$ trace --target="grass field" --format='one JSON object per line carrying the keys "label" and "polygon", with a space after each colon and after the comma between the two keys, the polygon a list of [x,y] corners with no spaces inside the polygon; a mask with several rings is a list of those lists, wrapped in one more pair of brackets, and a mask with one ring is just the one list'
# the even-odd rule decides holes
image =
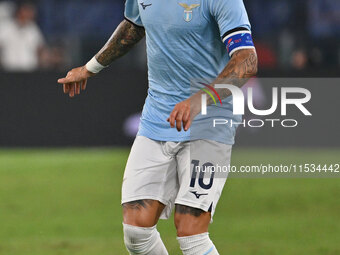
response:
{"label": "grass field", "polygon": [[[123,245],[120,202],[120,188],[124,167],[128,154],[128,149],[42,149],[38,150],[0,150],[0,255],[90,255],[127,254]],[[283,255],[336,255],[340,254],[340,179],[301,178],[279,179],[244,179],[230,178],[222,196],[210,231],[213,239],[221,255]],[[265,161],[273,164],[307,162],[339,163],[340,150],[288,150],[270,149],[266,150],[236,149],[233,154],[233,164],[252,164]],[[172,220],[159,222],[159,230],[171,255],[180,255]]]}

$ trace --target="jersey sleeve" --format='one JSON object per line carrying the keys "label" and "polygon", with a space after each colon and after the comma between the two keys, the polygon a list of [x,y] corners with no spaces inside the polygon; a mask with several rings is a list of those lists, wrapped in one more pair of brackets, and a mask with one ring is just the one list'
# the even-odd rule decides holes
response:
{"label": "jersey sleeve", "polygon": [[139,12],[138,1],[136,0],[126,0],[125,5],[124,17],[129,21],[138,26],[143,26],[140,16]]}
{"label": "jersey sleeve", "polygon": [[225,45],[230,56],[237,50],[248,48],[254,48],[254,46],[251,34],[251,26],[248,17],[247,12],[244,5],[243,0],[209,0],[209,10],[211,15],[215,20],[218,25],[220,33],[221,38]]}

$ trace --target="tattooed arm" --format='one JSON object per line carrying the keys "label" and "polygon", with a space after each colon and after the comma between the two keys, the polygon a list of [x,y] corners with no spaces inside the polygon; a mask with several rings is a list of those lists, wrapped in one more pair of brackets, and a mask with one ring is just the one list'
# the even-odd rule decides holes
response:
{"label": "tattooed arm", "polygon": [[[97,53],[95,57],[99,64],[103,66],[107,66],[120,57],[124,55],[145,36],[145,32],[143,27],[137,26],[126,20],[123,20],[114,32],[111,37],[101,50]],[[88,78],[96,74],[89,72],[86,68],[86,66],[82,66],[71,70],[72,71],[68,72],[66,77],[58,80],[58,83],[63,84],[64,89],[64,93],[69,94],[70,97],[80,94],[80,90],[85,90],[87,81]]]}
{"label": "tattooed arm", "polygon": [[[227,65],[217,78],[211,85],[214,86],[214,84],[231,84],[235,85],[239,87],[243,86],[249,78],[257,74],[257,68],[258,62],[257,55],[255,49],[245,49],[236,51],[233,55],[231,59]],[[181,131],[183,122],[183,127],[185,131],[188,130],[194,117],[200,112],[201,106],[201,95],[206,92],[200,91],[188,99],[177,104],[170,115],[168,119],[172,128],[176,127],[178,131]],[[222,100],[223,99],[231,95],[231,92],[227,89],[216,89]],[[213,104],[213,99],[207,96],[207,105]]]}
{"label": "tattooed arm", "polygon": [[[248,79],[256,75],[257,74],[258,62],[257,55],[255,49],[246,49],[240,50],[235,52],[225,68],[213,83],[212,85],[220,83],[221,84],[231,84],[236,86],[241,87],[246,83]],[[227,89],[216,89],[222,99],[223,99],[231,95],[230,91]],[[214,102],[209,96],[207,100],[207,105],[213,104]],[[195,97],[200,97],[201,99],[202,92],[196,94]]]}
{"label": "tattooed arm", "polygon": [[117,28],[115,32],[114,32],[109,40],[101,50],[96,54],[96,58],[99,63],[104,66],[108,66],[110,64],[115,60],[120,57],[124,55],[145,36],[145,32],[143,27],[137,26],[126,20],[124,20]]}

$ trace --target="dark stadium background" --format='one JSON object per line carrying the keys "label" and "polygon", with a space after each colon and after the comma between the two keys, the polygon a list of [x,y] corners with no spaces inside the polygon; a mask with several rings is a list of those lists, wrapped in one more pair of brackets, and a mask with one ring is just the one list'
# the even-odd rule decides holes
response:
{"label": "dark stadium background", "polygon": [[[8,72],[0,63],[0,255],[65,255],[126,254],[121,229],[120,187],[124,168],[138,120],[147,92],[147,73],[144,41],[124,57],[90,80],[86,91],[72,100],[63,94],[62,87],[56,83],[70,68],[85,64],[100,49],[123,18],[124,0],[42,0],[32,2],[37,8],[36,21],[44,36],[49,50],[53,57],[33,72]],[[300,127],[291,129],[273,128],[248,129],[240,128],[233,151],[232,164],[236,165],[325,164],[329,165],[339,163],[340,155],[339,81],[340,61],[340,0],[244,0],[253,27],[252,31],[259,58],[259,77],[269,79],[275,78],[280,86],[286,83],[282,78],[305,78],[295,83],[312,91],[312,99],[307,105],[314,116],[306,118],[296,108],[289,116],[302,122]],[[211,235],[221,254],[254,255],[296,254],[325,255],[340,254],[339,239],[340,186],[338,174],[333,173],[332,178],[317,178],[313,173],[298,179],[294,176],[267,178],[255,178],[244,176],[228,180],[211,228]],[[172,221],[161,221],[158,226],[170,254],[180,254]],[[0,26],[4,19],[19,1],[0,1]],[[270,101],[271,86],[261,85],[262,98],[268,99],[261,106],[265,108]]]}

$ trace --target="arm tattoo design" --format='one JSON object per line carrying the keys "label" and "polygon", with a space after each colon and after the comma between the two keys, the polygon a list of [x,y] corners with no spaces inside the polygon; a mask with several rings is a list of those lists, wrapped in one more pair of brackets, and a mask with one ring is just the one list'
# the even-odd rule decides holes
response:
{"label": "arm tattoo design", "polygon": [[204,212],[205,213],[203,210],[182,205],[176,204],[175,208],[176,212],[176,213],[183,214],[189,214],[194,216],[197,217],[201,216]]}
{"label": "arm tattoo design", "polygon": [[144,199],[146,200],[138,200],[130,202],[125,203],[121,206],[123,206],[123,210],[124,209],[141,210],[143,208],[147,209],[150,205],[151,206],[154,201],[152,200]]}
{"label": "arm tattoo design", "polygon": [[120,24],[112,35],[111,37],[101,50],[96,54],[96,58],[98,62],[104,66],[107,66],[115,60],[125,54],[145,36],[145,31],[143,27],[139,27],[125,20],[120,23]]}
{"label": "arm tattoo design", "polygon": [[231,59],[226,67],[219,76],[218,78],[249,78],[253,76],[257,73],[257,56],[255,51],[253,50],[240,50],[238,51],[237,51],[233,54]]}
{"label": "arm tattoo design", "polygon": [[[231,84],[236,86],[241,87],[246,83],[248,79],[257,74],[258,59],[255,50],[250,49],[241,50],[237,51],[233,54],[231,59],[225,68],[218,77],[212,84]],[[231,92],[227,89],[216,89],[222,99],[223,99],[231,95]],[[213,104],[212,98],[208,97],[207,102],[208,105]]]}

